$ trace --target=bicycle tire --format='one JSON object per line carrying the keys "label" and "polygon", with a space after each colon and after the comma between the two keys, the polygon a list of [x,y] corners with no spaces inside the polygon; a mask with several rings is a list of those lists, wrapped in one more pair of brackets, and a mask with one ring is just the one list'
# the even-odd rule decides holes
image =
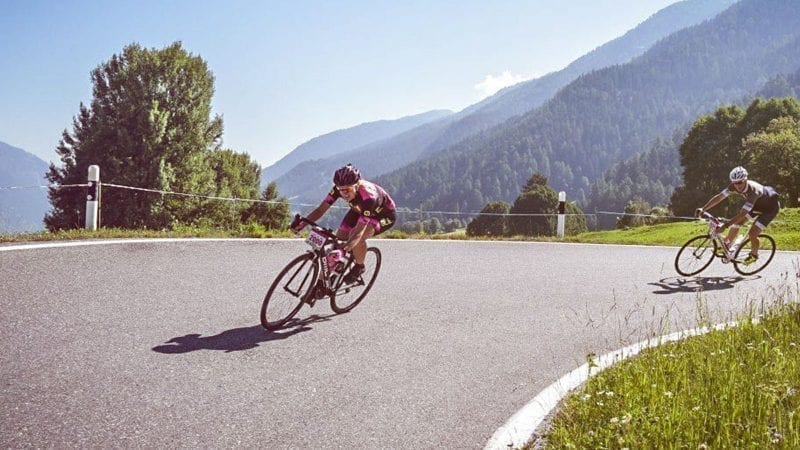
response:
{"label": "bicycle tire", "polygon": [[[347,286],[343,286],[341,280],[337,282],[336,290],[330,296],[330,301],[331,309],[338,314],[349,312],[361,302],[372,288],[380,270],[382,258],[381,253],[378,248],[369,247],[365,259],[365,264],[366,270],[355,284]],[[347,264],[346,271],[352,264]],[[352,300],[353,296],[356,299]]]}
{"label": "bicycle tire", "polygon": [[[277,276],[267,292],[262,305],[260,316],[262,326],[268,330],[275,330],[281,328],[299,311],[308,295],[316,285],[319,269],[315,261],[316,255],[309,252],[299,256],[287,264]],[[286,298],[279,301],[278,293],[283,294],[289,294]],[[283,285],[283,280],[288,275],[290,276]],[[290,285],[295,282],[300,283],[295,287]],[[282,290],[276,291],[277,286],[282,286]]]}
{"label": "bicycle tire", "polygon": [[717,251],[717,243],[707,235],[698,235],[688,240],[677,253],[674,264],[676,271],[680,274],[686,276],[693,276],[705,270],[712,263]]}
{"label": "bicycle tire", "polygon": [[[760,244],[759,254],[760,258],[750,265],[744,265],[739,258],[739,254],[746,254],[742,251],[749,253],[751,246],[749,238],[745,240],[737,251],[733,263],[735,271],[742,275],[746,276],[755,274],[766,268],[772,260],[776,252],[776,244],[774,238],[766,234],[762,234],[758,236]],[[768,257],[764,260],[765,252],[769,253]]]}

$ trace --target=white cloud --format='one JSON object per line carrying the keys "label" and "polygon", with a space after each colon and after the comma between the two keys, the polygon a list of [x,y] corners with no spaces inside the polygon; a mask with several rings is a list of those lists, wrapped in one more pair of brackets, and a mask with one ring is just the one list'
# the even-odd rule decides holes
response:
{"label": "white cloud", "polygon": [[473,87],[480,93],[481,99],[488,97],[494,94],[504,87],[510,86],[529,79],[521,75],[516,75],[512,74],[508,71],[504,71],[501,75],[495,76],[490,74],[486,76],[484,80]]}

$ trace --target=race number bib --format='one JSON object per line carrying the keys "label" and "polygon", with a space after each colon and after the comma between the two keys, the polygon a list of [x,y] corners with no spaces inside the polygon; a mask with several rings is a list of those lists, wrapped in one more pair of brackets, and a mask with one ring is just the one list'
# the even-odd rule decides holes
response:
{"label": "race number bib", "polygon": [[310,245],[315,249],[320,249],[324,244],[326,240],[325,236],[324,236],[313,230],[312,229],[306,239],[306,243]]}

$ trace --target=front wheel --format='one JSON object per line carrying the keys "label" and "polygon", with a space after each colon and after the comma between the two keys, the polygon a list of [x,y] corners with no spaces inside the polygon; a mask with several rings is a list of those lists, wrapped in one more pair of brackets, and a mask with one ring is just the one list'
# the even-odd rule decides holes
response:
{"label": "front wheel", "polygon": [[675,268],[678,273],[685,276],[692,276],[698,274],[709,266],[713,260],[717,251],[717,243],[707,235],[699,235],[688,240],[681,248],[678,252],[675,259]]}
{"label": "front wheel", "polygon": [[768,235],[762,234],[758,236],[759,242],[759,257],[750,264],[745,265],[744,260],[750,253],[752,248],[752,244],[749,238],[745,240],[737,251],[733,262],[734,268],[737,272],[743,275],[752,275],[761,271],[770,263],[774,256],[776,251],[776,244],[774,239]]}
{"label": "front wheel", "polygon": [[268,330],[274,330],[283,326],[298,312],[307,296],[315,285],[319,269],[315,261],[315,256],[311,253],[306,253],[292,260],[277,276],[267,292],[262,305],[260,316],[262,326]]}
{"label": "front wheel", "polygon": [[[372,287],[378,275],[381,265],[381,253],[376,247],[367,248],[367,252],[364,263],[365,267],[364,272],[355,283],[347,285],[341,280],[337,280],[335,284],[334,291],[330,297],[330,303],[333,311],[340,314],[350,311],[362,301]],[[352,264],[348,264],[346,270],[350,268]]]}

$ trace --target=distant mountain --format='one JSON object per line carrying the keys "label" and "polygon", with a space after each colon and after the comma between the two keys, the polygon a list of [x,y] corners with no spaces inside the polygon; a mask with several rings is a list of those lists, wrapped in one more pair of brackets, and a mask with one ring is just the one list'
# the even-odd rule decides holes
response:
{"label": "distant mountain", "polygon": [[476,132],[498,124],[511,117],[526,113],[541,105],[555,95],[557,91],[581,75],[613,65],[626,63],[650,49],[655,43],[676,31],[695,25],[712,18],[739,0],[687,0],[667,6],[622,36],[603,45],[576,60],[563,69],[544,76],[508,87],[491,97],[466,109],[468,116],[448,127],[444,137],[431,146],[426,153],[434,154]]}
{"label": "distant mountain", "polygon": [[327,188],[331,171],[342,164],[351,161],[358,164],[368,176],[375,177],[399,168],[416,160],[432,156],[468,137],[499,124],[510,118],[534,109],[550,98],[561,88],[582,74],[613,65],[624,63],[643,53],[659,40],[673,32],[709,19],[735,2],[737,0],[686,0],[664,8],[624,35],[598,48],[578,59],[562,70],[509,87],[488,98],[457,113],[423,125],[391,138],[364,146],[351,152],[315,161],[307,161],[293,169],[277,180],[280,192],[301,202],[309,202],[318,197],[320,187]]}
{"label": "distant mountain", "polygon": [[312,139],[300,145],[274,164],[262,170],[262,183],[266,184],[277,179],[298,164],[308,161],[330,157],[342,153],[347,152],[371,143],[389,138],[426,123],[451,115],[453,111],[445,110],[435,110],[424,113],[405,117],[395,120],[382,120],[363,124],[349,128],[328,133]]}
{"label": "distant mountain", "polygon": [[[44,229],[43,218],[50,208],[47,196],[47,190],[42,188],[31,188],[27,189],[0,189],[0,233],[35,231]],[[48,164],[37,157],[19,148],[0,142],[0,188],[9,187],[26,187],[48,185],[45,175],[48,169]]]}
{"label": "distant mountain", "polygon": [[443,128],[453,120],[449,116],[412,129],[392,138],[364,146],[355,150],[320,160],[307,161],[296,166],[277,180],[279,192],[292,199],[292,203],[314,204],[330,189],[332,173],[337,168],[347,163],[351,162],[358,166],[364,176],[370,179],[395,168],[401,167],[419,158],[426,146],[440,134]]}
{"label": "distant mountain", "polygon": [[548,177],[552,186],[585,204],[593,182],[611,166],[649,148],[657,138],[668,136],[677,128],[712,110],[721,103],[730,103],[753,93],[766,81],[782,73],[793,73],[800,65],[800,11],[795,0],[742,0],[710,20],[672,34],[627,64],[613,66],[583,75],[559,91],[556,96],[539,108],[458,143],[433,158],[419,161],[376,180],[390,190],[399,205],[446,211],[478,211],[490,200],[513,200],[532,173],[539,172]]}

